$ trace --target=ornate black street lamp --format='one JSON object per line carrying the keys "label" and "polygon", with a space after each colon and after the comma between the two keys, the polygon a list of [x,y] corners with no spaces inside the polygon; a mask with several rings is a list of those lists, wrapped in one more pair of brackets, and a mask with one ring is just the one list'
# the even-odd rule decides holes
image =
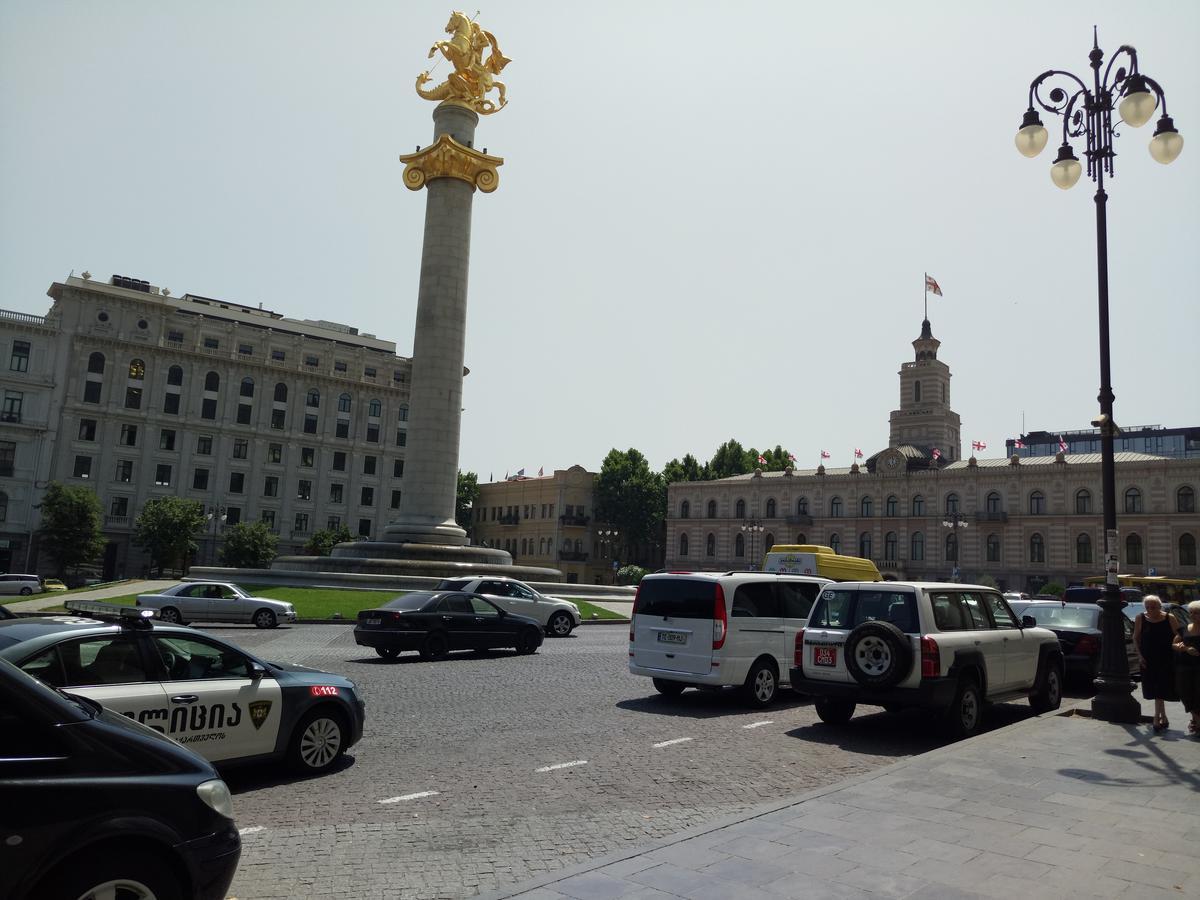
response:
{"label": "ornate black street lamp", "polygon": [[755,552],[757,535],[763,532],[765,527],[760,520],[744,520],[741,526],[741,530],[745,533],[749,535],[750,551],[750,560],[748,568],[751,572],[757,569]]}
{"label": "ornate black street lamp", "polygon": [[1118,583],[1114,443],[1113,394],[1110,371],[1105,174],[1113,177],[1113,138],[1118,135],[1111,117],[1115,109],[1123,123],[1137,129],[1148,122],[1160,105],[1161,114],[1149,148],[1153,159],[1167,165],[1181,153],[1183,141],[1167,112],[1164,92],[1157,82],[1140,71],[1136,49],[1125,44],[1118,48],[1101,74],[1104,56],[1094,32],[1094,46],[1089,56],[1093,85],[1066,71],[1048,70],[1032,81],[1029,92],[1029,105],[1016,136],[1016,147],[1025,157],[1036,157],[1045,147],[1048,136],[1035,107],[1062,118],[1062,143],[1051,169],[1051,179],[1060,189],[1070,189],[1079,179],[1083,169],[1068,139],[1083,138],[1088,175],[1095,183],[1101,385],[1098,398],[1102,412],[1094,423],[1101,431],[1106,586],[1101,615],[1102,640],[1100,673],[1094,683],[1097,691],[1091,708],[1095,717],[1114,722],[1138,722],[1141,705],[1131,696],[1132,686],[1126,657],[1121,598]]}

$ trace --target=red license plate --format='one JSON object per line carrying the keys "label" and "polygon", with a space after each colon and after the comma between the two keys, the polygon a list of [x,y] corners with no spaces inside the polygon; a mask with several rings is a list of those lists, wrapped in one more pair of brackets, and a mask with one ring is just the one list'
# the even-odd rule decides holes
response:
{"label": "red license plate", "polygon": [[837,648],[817,646],[813,648],[813,664],[818,666],[835,667],[837,660]]}

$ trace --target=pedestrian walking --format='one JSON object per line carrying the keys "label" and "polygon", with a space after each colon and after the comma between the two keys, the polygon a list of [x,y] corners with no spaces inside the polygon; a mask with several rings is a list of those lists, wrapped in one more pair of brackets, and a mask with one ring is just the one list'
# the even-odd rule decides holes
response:
{"label": "pedestrian walking", "polygon": [[1148,700],[1154,700],[1155,707],[1153,726],[1154,732],[1162,732],[1169,726],[1164,705],[1166,701],[1178,699],[1175,682],[1173,642],[1179,627],[1172,618],[1164,612],[1161,599],[1155,595],[1147,595],[1143,600],[1145,611],[1137,615],[1134,622],[1134,641],[1140,663],[1143,697]]}
{"label": "pedestrian walking", "polygon": [[1190,714],[1189,733],[1195,735],[1200,734],[1200,600],[1194,600],[1187,605],[1188,623],[1186,627],[1179,630],[1173,641],[1176,661],[1176,680],[1177,690],[1186,710]]}

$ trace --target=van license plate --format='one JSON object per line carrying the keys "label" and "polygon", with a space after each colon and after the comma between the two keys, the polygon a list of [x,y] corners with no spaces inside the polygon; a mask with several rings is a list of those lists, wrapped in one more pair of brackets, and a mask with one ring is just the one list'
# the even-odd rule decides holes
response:
{"label": "van license plate", "polygon": [[678,632],[660,631],[657,638],[659,642],[679,644],[685,644],[687,640],[687,635],[683,632]]}
{"label": "van license plate", "polygon": [[834,647],[826,647],[818,646],[813,648],[813,665],[820,666],[835,667],[837,659],[837,649]]}

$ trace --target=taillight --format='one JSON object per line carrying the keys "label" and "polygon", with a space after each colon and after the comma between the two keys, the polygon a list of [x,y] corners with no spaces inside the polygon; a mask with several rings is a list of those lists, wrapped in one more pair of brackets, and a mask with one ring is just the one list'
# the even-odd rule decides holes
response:
{"label": "taillight", "polygon": [[1082,635],[1075,644],[1074,652],[1078,654],[1089,655],[1094,655],[1099,653],[1100,649],[1099,639],[1094,635]]}
{"label": "taillight", "polygon": [[404,621],[403,613],[397,612],[393,612],[389,615],[392,622],[398,624]]}
{"label": "taillight", "polygon": [[939,648],[935,640],[929,637],[922,637],[920,641],[921,655],[921,678],[935,678],[940,676],[941,665]]}
{"label": "taillight", "polygon": [[803,661],[803,649],[804,629],[799,629],[796,634],[794,648],[794,658],[793,662],[794,666],[798,668],[802,667]]}
{"label": "taillight", "polygon": [[715,588],[713,619],[713,637],[712,650],[722,649],[727,632],[727,618],[724,594],[721,585],[717,584]]}
{"label": "taillight", "polygon": [[630,622],[629,642],[633,643],[635,639],[634,627],[634,623],[636,619],[638,603],[638,599],[640,595],[641,584],[639,582],[635,595],[631,612]]}

